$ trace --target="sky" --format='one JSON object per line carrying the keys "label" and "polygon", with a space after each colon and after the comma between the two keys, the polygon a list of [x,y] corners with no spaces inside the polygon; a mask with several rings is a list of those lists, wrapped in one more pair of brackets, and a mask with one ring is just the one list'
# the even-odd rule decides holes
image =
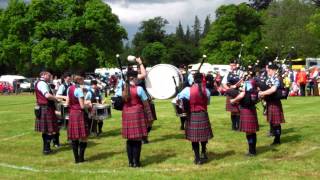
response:
{"label": "sky", "polygon": [[229,4],[238,4],[244,2],[248,2],[248,0],[103,0],[110,5],[114,14],[118,15],[120,22],[126,29],[130,40],[136,32],[140,24],[143,20],[147,20],[155,17],[160,16],[168,20],[169,24],[165,27],[168,33],[174,32],[180,20],[185,30],[187,25],[191,27],[194,23],[195,16],[197,15],[203,26],[206,15],[210,15],[212,21],[215,17],[215,11],[219,6]]}
{"label": "sky", "polygon": [[[102,0],[111,6],[112,12],[118,16],[120,20],[120,24],[127,30],[129,39],[132,39],[134,35],[137,31],[140,24],[143,20],[147,20],[159,16],[166,19],[170,23],[166,27],[167,34],[174,32],[180,20],[185,30],[188,24],[191,28],[194,23],[195,16],[197,15],[201,22],[202,26],[207,15],[210,15],[212,21],[215,17],[215,11],[218,7],[222,5],[233,4],[238,4],[244,2],[248,2],[248,0]],[[5,7],[8,0],[0,0],[0,7]],[[29,1],[31,0],[24,0]]]}

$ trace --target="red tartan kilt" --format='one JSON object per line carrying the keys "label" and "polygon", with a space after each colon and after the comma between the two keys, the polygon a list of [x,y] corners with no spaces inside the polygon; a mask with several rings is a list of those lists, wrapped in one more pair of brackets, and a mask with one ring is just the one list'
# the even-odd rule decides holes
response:
{"label": "red tartan kilt", "polygon": [[190,115],[190,120],[189,118],[186,122],[186,131],[185,129],[186,135],[186,139],[190,140],[192,142],[200,142],[207,141],[213,137],[213,133],[211,127],[211,126],[207,112],[192,112]]}
{"label": "red tartan kilt", "polygon": [[242,132],[250,133],[254,133],[258,131],[259,130],[259,126],[258,121],[256,109],[255,107],[250,109],[251,108],[246,108],[240,107],[240,121],[239,130]]}
{"label": "red tartan kilt", "polygon": [[268,101],[267,104],[267,121],[272,124],[280,124],[285,122],[282,106],[280,99],[279,101]]}
{"label": "red tartan kilt", "polygon": [[76,110],[70,109],[69,116],[68,128],[67,131],[68,135],[68,139],[73,140],[81,139],[83,138],[87,138],[89,134],[88,125],[85,119],[83,110]]}
{"label": "red tartan kilt", "polygon": [[40,106],[41,115],[40,119],[36,118],[35,123],[35,131],[41,132],[44,133],[52,133],[57,132],[59,131],[58,124],[58,119],[55,114],[55,108],[53,107],[44,106]]}
{"label": "red tartan kilt", "polygon": [[147,136],[147,127],[148,119],[143,108],[143,106],[139,105],[135,105],[137,106],[125,107],[122,111],[122,134],[123,138],[130,139],[139,140]]}
{"label": "red tartan kilt", "polygon": [[235,113],[239,113],[240,112],[239,105],[238,104],[234,104],[234,105],[230,103],[231,96],[230,98],[230,96],[226,96],[226,111],[232,112]]}

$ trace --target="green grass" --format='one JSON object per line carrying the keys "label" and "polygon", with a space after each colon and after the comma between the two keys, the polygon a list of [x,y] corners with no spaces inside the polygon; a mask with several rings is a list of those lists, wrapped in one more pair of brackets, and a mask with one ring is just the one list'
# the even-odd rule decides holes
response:
{"label": "green grass", "polygon": [[286,122],[283,126],[282,145],[275,147],[269,146],[273,139],[265,135],[269,127],[259,108],[259,123],[261,128],[258,133],[257,156],[253,158],[249,158],[243,155],[247,152],[247,145],[244,133],[230,131],[230,125],[229,114],[224,111],[225,97],[212,97],[209,109],[209,114],[215,137],[209,141],[208,148],[209,162],[201,166],[193,165],[193,154],[190,143],[184,139],[184,132],[179,130],[180,121],[174,114],[170,100],[156,101],[158,119],[154,124],[154,128],[149,137],[151,144],[143,145],[141,158],[143,167],[138,169],[127,168],[127,158],[125,150],[125,142],[120,133],[121,123],[119,111],[112,111],[112,118],[105,121],[102,137],[89,139],[89,146],[86,152],[87,162],[82,164],[74,164],[72,152],[66,141],[66,130],[61,130],[63,146],[53,154],[48,156],[41,155],[42,145],[41,135],[34,131],[34,118],[33,109],[35,100],[34,96],[22,95],[20,96],[0,96],[0,179],[97,179],[220,179],[320,179],[320,126],[319,97],[291,98],[283,102]]}

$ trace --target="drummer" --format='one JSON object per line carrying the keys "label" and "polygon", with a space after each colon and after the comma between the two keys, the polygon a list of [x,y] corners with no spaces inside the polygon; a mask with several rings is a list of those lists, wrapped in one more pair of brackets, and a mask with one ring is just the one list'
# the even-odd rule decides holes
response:
{"label": "drummer", "polygon": [[[102,97],[101,92],[98,86],[96,85],[98,84],[97,80],[91,80],[91,88],[89,88],[87,89],[87,93],[85,96],[85,104],[89,104],[92,108],[92,104],[94,103],[98,103],[101,104],[102,102]],[[96,133],[97,137],[98,136],[102,133],[103,121],[99,121],[97,122],[95,121],[91,118],[89,118],[89,128],[93,127],[92,128],[92,133]],[[98,131],[97,128],[97,124],[98,126]]]}
{"label": "drummer", "polygon": [[[204,78],[203,74],[199,73],[194,73],[194,83],[191,87],[187,87],[182,90],[178,95],[178,100],[188,99],[190,106],[190,116],[187,121],[185,130],[186,136],[186,140],[187,138],[191,142],[195,157],[194,163],[198,165],[203,164],[208,158],[206,152],[206,145],[209,139],[213,138],[213,135],[210,122],[207,111],[207,106],[210,102],[210,92],[205,86],[202,82],[203,77]],[[199,141],[201,144],[201,157],[199,151]]]}
{"label": "drummer", "polygon": [[[67,72],[63,74],[61,78],[62,82],[62,84],[60,85],[56,94],[56,99],[57,97],[58,101],[66,101],[67,97],[67,90],[71,85],[71,74]],[[60,147],[60,143],[59,138],[60,134],[58,131],[53,137],[53,143],[55,147]],[[61,117],[59,125],[61,126],[61,122],[64,120],[63,117]]]}

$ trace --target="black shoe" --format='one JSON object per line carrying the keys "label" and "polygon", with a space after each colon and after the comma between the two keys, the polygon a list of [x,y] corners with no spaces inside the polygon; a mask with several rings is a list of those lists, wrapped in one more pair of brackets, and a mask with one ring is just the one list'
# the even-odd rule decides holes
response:
{"label": "black shoe", "polygon": [[52,153],[52,150],[44,150],[43,153],[44,155],[48,155]]}
{"label": "black shoe", "polygon": [[146,139],[143,139],[142,142],[144,144],[148,144],[150,142]]}
{"label": "black shoe", "polygon": [[185,128],[186,127],[182,126],[181,125],[180,130],[185,130]]}
{"label": "black shoe", "polygon": [[199,165],[203,164],[203,161],[200,159],[197,160],[196,158],[194,161],[194,164]]}
{"label": "black shoe", "polygon": [[201,153],[200,159],[201,158],[203,160],[208,160],[207,154],[205,153]]}
{"label": "black shoe", "polygon": [[133,163],[129,163],[128,167],[129,165],[129,167],[133,167]]}
{"label": "black shoe", "polygon": [[256,156],[256,154],[248,152],[246,155],[248,157],[252,157]]}
{"label": "black shoe", "polygon": [[138,168],[142,166],[141,165],[138,161],[138,163],[133,163],[132,167],[134,168]]}
{"label": "black shoe", "polygon": [[282,144],[279,142],[273,142],[273,143],[269,145],[271,146],[276,146]]}

